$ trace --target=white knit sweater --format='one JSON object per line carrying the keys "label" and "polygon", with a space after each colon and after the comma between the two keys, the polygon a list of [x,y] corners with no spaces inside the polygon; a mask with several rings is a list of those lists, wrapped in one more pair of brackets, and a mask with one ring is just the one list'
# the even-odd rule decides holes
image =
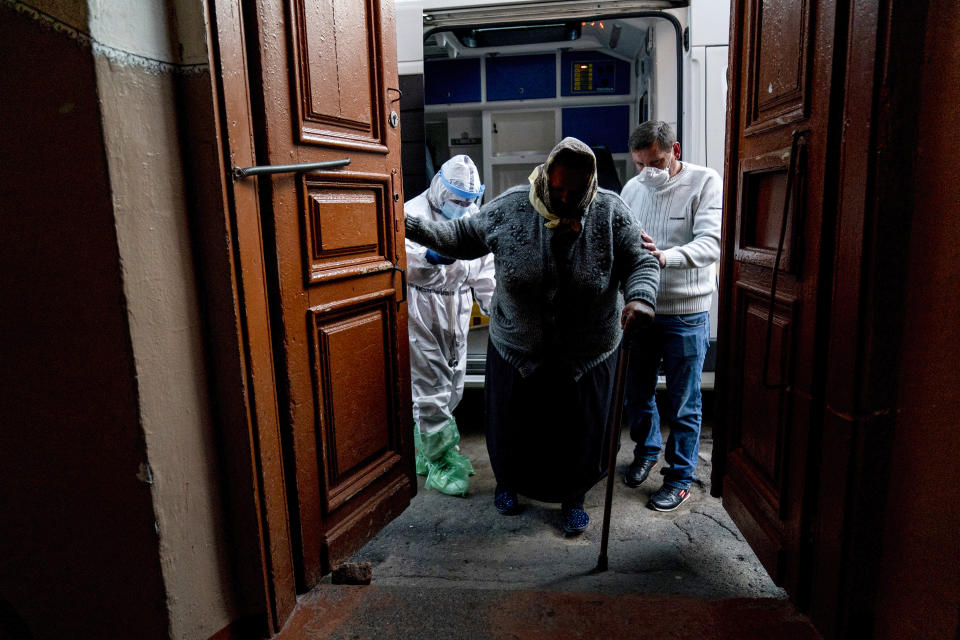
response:
{"label": "white knit sweater", "polygon": [[720,256],[721,213],[722,207],[722,182],[717,172],[712,169],[683,162],[680,172],[660,187],[650,188],[639,182],[636,177],[627,182],[621,195],[639,221],[642,229],[653,238],[654,243],[663,253],[666,263],[662,270],[656,310],[658,314],[686,314],[708,311],[716,285],[715,266]]}

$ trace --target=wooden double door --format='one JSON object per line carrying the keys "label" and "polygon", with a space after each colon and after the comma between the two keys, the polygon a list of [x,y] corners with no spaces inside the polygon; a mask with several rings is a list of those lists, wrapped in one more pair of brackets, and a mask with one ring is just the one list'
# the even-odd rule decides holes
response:
{"label": "wooden double door", "polygon": [[346,558],[405,508],[417,489],[413,468],[405,294],[398,87],[392,0],[261,0],[248,2],[217,0],[214,13],[227,150],[232,169],[326,163],[233,179],[229,187],[236,223],[243,319],[248,342],[249,389],[255,408],[254,472],[259,479],[264,573],[276,629],[295,605],[295,594],[311,587],[338,562]]}
{"label": "wooden double door", "polygon": [[714,484],[722,489],[724,504],[773,578],[792,593],[800,592],[803,573],[802,542],[810,465],[818,402],[822,402],[822,315],[827,311],[821,289],[829,279],[824,230],[828,220],[831,125],[830,115],[837,30],[836,3],[825,0],[750,0],[734,3],[735,42],[731,42],[731,72],[726,158],[724,252],[719,343],[722,352],[719,388],[727,439],[725,464],[718,465]]}
{"label": "wooden double door", "polygon": [[[902,239],[909,233],[901,211],[884,211],[884,202],[909,201],[875,176],[898,177],[891,167],[911,163],[883,156],[883,149],[900,147],[891,141],[909,141],[914,125],[909,119],[889,120],[895,108],[911,112],[910,73],[890,60],[918,60],[916,13],[908,3],[852,0],[733,0],[732,5],[717,380],[718,420],[712,487],[776,583],[784,587],[826,637],[871,636],[877,579],[881,576],[879,534],[891,455],[888,435],[896,409],[896,372],[877,365],[897,362],[900,331],[888,310],[876,302],[902,290]],[[903,85],[902,96],[889,89],[893,78]]]}
{"label": "wooden double door", "polygon": [[[216,0],[213,10],[222,124],[229,163],[234,167],[349,161],[347,165],[234,180],[227,188],[234,224],[244,360],[253,422],[251,456],[264,587],[275,630],[280,628],[301,592],[403,510],[414,493],[405,310],[402,277],[404,265],[397,85],[392,1]],[[849,629],[840,619],[842,577],[830,568],[845,563],[848,576],[858,570],[837,542],[851,530],[843,514],[846,487],[828,492],[828,463],[837,462],[836,476],[850,478],[849,447],[837,433],[853,430],[830,405],[853,374],[830,362],[830,356],[849,354],[843,328],[852,328],[851,341],[862,341],[853,301],[859,292],[863,221],[850,206],[853,222],[840,220],[842,199],[854,190],[841,177],[856,174],[841,156],[865,155],[873,143],[867,123],[852,153],[843,146],[856,131],[849,114],[873,115],[873,85],[880,62],[864,44],[877,42],[885,20],[868,3],[821,0],[736,0],[732,3],[718,374],[719,419],[712,486],[770,574],[824,628]],[[849,297],[839,298],[837,284],[848,283]],[[864,81],[851,78],[858,58]],[[865,107],[851,99],[866,94]]]}

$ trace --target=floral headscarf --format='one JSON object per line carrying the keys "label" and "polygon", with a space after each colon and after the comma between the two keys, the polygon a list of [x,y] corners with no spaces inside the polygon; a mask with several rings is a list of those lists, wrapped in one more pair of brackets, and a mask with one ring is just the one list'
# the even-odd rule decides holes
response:
{"label": "floral headscarf", "polygon": [[592,169],[592,175],[586,191],[578,207],[581,211],[586,211],[596,195],[598,185],[595,156],[590,147],[578,139],[571,137],[566,137],[557,144],[550,153],[545,163],[538,165],[528,177],[530,185],[529,198],[531,204],[540,215],[547,219],[545,226],[551,229],[570,226],[577,230],[581,227],[580,219],[572,218],[563,218],[553,213],[549,195],[549,171],[558,153],[563,150],[568,150],[580,155],[589,156]]}

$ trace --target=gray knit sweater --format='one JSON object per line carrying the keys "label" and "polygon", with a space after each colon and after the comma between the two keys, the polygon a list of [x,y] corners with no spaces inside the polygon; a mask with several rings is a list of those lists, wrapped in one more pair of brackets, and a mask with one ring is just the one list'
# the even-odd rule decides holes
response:
{"label": "gray knit sweater", "polygon": [[492,303],[490,339],[497,352],[526,376],[548,360],[562,367],[576,379],[611,354],[621,339],[620,316],[624,301],[641,300],[655,307],[660,274],[658,261],[641,246],[639,226],[623,201],[615,193],[600,189],[582,218],[582,231],[548,229],[529,201],[529,186],[516,186],[482,207],[479,213],[467,218],[438,222],[412,217],[405,218],[406,237],[456,259],[473,259],[493,252],[497,281]]}

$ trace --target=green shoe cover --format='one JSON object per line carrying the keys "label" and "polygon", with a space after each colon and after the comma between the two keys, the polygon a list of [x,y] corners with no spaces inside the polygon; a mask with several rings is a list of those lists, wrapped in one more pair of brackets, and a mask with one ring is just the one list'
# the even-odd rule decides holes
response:
{"label": "green shoe cover", "polygon": [[446,452],[454,448],[459,443],[460,437],[455,419],[451,419],[435,432],[421,435],[418,425],[415,425],[415,446],[418,452],[428,461],[438,461],[444,456]]}
{"label": "green shoe cover", "polygon": [[431,434],[421,434],[415,424],[416,470],[417,475],[426,475],[425,489],[433,488],[444,494],[466,496],[469,483],[469,476],[475,474],[470,459],[459,453],[457,444],[460,439],[455,420],[451,418],[439,431]]}
{"label": "green shoe cover", "polygon": [[417,449],[415,456],[415,464],[416,474],[423,476],[427,475],[428,471],[428,462],[420,453]]}
{"label": "green shoe cover", "polygon": [[466,496],[469,485],[469,476],[473,475],[474,471],[471,463],[467,457],[453,450],[449,450],[441,461],[427,463],[428,471],[425,483],[425,488],[432,488],[447,495],[455,495]]}

